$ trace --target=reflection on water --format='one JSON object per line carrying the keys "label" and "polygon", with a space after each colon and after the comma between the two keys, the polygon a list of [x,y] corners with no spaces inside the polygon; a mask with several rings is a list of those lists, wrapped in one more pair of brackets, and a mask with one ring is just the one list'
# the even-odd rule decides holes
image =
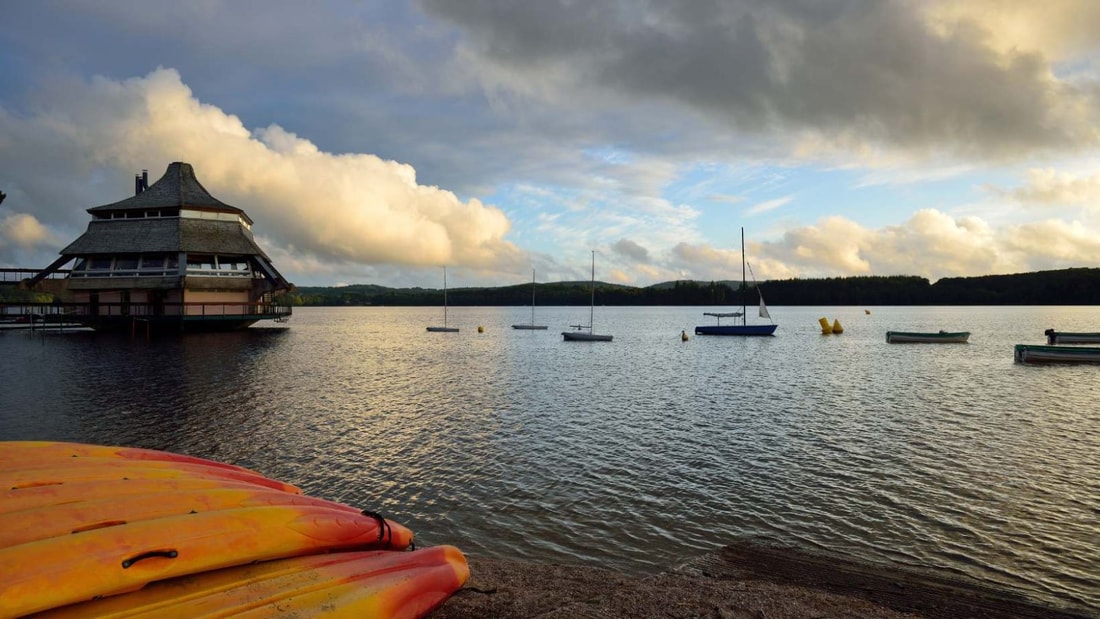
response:
{"label": "reflection on water", "polygon": [[[1100,608],[1100,447],[1097,366],[1027,367],[1012,363],[1012,344],[1043,342],[1042,330],[1095,331],[1094,308],[872,308],[770,308],[780,327],[773,338],[678,337],[703,319],[701,308],[606,308],[598,308],[601,331],[615,335],[613,344],[562,343],[558,332],[572,320],[578,308],[539,308],[548,331],[512,331],[507,325],[525,320],[525,308],[451,308],[460,333],[426,333],[436,308],[307,308],[296,312],[290,329],[254,328],[243,332],[141,340],[97,334],[0,332],[0,439],[57,439],[169,449],[253,467],[314,494],[387,513],[416,531],[421,544],[453,543],[470,554],[596,565],[636,572],[663,570],[745,534],[971,576],[1016,588],[1044,601]],[[885,330],[972,330],[970,345],[888,345]],[[845,334],[822,337],[816,319],[840,318]]]}

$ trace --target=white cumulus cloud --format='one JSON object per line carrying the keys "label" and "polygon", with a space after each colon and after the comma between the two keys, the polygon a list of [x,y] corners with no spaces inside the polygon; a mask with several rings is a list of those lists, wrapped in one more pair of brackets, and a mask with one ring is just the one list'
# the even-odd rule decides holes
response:
{"label": "white cumulus cloud", "polygon": [[[46,239],[46,226],[78,231],[88,221],[84,209],[125,198],[133,188],[129,180],[139,168],[148,168],[152,183],[173,160],[192,164],[200,181],[214,196],[249,213],[271,252],[294,255],[298,268],[328,270],[339,264],[430,266],[450,264],[477,270],[507,269],[526,260],[523,252],[505,238],[512,225],[502,210],[475,199],[464,200],[444,188],[420,184],[412,166],[365,153],[331,154],[276,125],[250,131],[236,116],[198,100],[175,70],[161,68],[146,76],[119,82],[101,78],[88,82],[57,82],[46,99],[51,102],[25,118],[0,113],[0,140],[19,149],[0,154],[0,164],[28,198],[24,203],[4,206],[36,213],[38,229],[19,218],[6,220],[8,235]],[[34,165],[53,156],[52,165]]]}

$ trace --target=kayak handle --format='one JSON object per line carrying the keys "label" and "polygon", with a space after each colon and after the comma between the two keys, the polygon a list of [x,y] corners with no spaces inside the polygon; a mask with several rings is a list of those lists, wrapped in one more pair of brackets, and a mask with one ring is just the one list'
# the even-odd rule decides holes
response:
{"label": "kayak handle", "polygon": [[127,569],[139,561],[144,559],[156,557],[169,558],[176,558],[178,555],[178,551],[174,550],[159,550],[144,552],[128,559],[123,560],[121,565],[123,569]]}

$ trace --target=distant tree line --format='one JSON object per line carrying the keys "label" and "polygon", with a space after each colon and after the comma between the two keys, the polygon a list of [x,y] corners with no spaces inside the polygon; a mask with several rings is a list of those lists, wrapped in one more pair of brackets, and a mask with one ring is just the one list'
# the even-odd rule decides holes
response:
{"label": "distant tree line", "polygon": [[[1061,270],[1008,275],[944,278],[934,283],[918,276],[869,276],[763,281],[759,286],[767,304],[776,306],[862,305],[1100,305],[1100,268],[1074,268]],[[645,287],[634,287],[597,282],[595,296],[598,305],[680,306],[703,305],[741,305],[743,288],[747,304],[754,305],[758,301],[752,283],[677,281]],[[443,304],[443,290],[416,288],[391,288],[374,285],[353,285],[338,287],[301,287],[283,297],[283,302],[305,306],[433,306]],[[531,303],[531,283],[500,287],[447,289],[447,302],[453,306],[523,306]],[[541,306],[576,306],[589,304],[590,282],[561,282],[535,285],[535,303]]]}

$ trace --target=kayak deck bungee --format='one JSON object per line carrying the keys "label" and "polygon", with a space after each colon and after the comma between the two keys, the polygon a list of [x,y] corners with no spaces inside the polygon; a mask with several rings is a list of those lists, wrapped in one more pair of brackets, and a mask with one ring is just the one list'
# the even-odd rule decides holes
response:
{"label": "kayak deck bungee", "polygon": [[176,453],[141,448],[117,447],[68,442],[42,441],[0,441],[0,471],[11,467],[23,468],[28,462],[45,459],[80,457],[113,458],[130,461],[159,461],[201,464],[259,474],[249,469],[217,461]]}
{"label": "kayak deck bungee", "polygon": [[[50,505],[0,514],[0,548],[106,527],[173,516],[248,507],[273,506],[319,506],[360,514],[356,508],[324,499],[278,491],[256,486],[241,485],[234,487],[208,487],[183,491],[176,489],[102,498],[92,495],[59,505]],[[97,486],[93,483],[87,491],[94,492]]]}
{"label": "kayak deck bungee", "polygon": [[251,471],[231,469],[187,462],[173,462],[146,460],[140,461],[128,461],[113,458],[78,457],[61,459],[48,459],[31,462],[20,468],[0,469],[0,488],[17,489],[97,480],[206,478],[250,483],[297,494],[301,492],[296,486],[272,479]]}
{"label": "kayak deck bungee", "polygon": [[16,616],[109,595],[131,592],[153,581],[254,562],[337,550],[405,549],[412,543],[412,531],[368,512],[363,514],[313,505],[292,507],[278,506],[244,508],[184,515],[99,528],[0,549],[0,581],[5,589],[0,597],[0,616]]}
{"label": "kayak deck bungee", "polygon": [[458,549],[451,546],[438,546],[409,552],[370,551],[333,553],[276,560],[224,569],[152,583],[139,591],[64,607],[36,615],[36,619],[61,619],[92,616],[104,619],[153,619],[169,615],[192,618],[293,616],[297,618],[320,616],[412,618],[422,616],[437,607],[464,584],[470,574],[466,560]]}

